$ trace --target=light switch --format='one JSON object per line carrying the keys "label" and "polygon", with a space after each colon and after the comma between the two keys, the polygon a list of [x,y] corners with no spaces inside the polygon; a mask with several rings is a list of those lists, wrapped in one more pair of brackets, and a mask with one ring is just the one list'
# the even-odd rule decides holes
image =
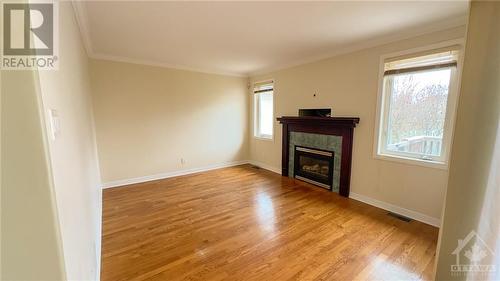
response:
{"label": "light switch", "polygon": [[56,140],[60,133],[60,125],[59,118],[57,110],[53,109],[49,109],[49,116],[50,132],[52,140]]}

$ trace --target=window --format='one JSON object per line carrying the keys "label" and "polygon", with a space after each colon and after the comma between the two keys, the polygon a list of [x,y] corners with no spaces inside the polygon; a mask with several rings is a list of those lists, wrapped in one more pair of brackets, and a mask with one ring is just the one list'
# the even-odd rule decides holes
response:
{"label": "window", "polygon": [[456,102],[456,92],[455,85],[457,69],[458,52],[455,48],[440,52],[394,60],[384,60],[384,67],[381,104],[377,154],[381,157],[385,156],[417,160],[446,165],[448,152],[451,140],[451,134],[454,109]]}
{"label": "window", "polygon": [[273,138],[273,124],[274,126],[273,117],[273,83],[271,80],[270,82],[260,83],[255,83],[254,88],[254,136],[258,138],[271,139]]}

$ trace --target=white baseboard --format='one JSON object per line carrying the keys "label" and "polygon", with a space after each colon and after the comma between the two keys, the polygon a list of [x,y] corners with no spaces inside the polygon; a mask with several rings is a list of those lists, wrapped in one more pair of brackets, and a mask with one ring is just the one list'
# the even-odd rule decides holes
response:
{"label": "white baseboard", "polygon": [[258,161],[252,160],[247,161],[252,165],[259,167],[272,172],[277,173],[281,175],[281,168],[277,168],[267,164]]}
{"label": "white baseboard", "polygon": [[[243,161],[238,161],[222,163],[196,168],[176,171],[141,177],[119,180],[108,182],[102,184],[103,189],[107,188],[123,186],[140,183],[168,178],[185,175],[207,171],[223,168],[247,164],[251,164],[278,174],[281,174],[281,169],[258,161],[250,160],[241,160]],[[440,227],[441,221],[437,218],[431,217],[421,213],[407,209],[353,192],[350,192],[350,198],[379,208],[405,216],[416,220],[436,227]]]}
{"label": "white baseboard", "polygon": [[407,209],[388,203],[369,197],[359,194],[350,191],[350,198],[355,200],[360,201],[373,206],[392,212],[409,218],[428,224],[439,228],[441,224],[441,220],[418,212]]}
{"label": "white baseboard", "polygon": [[187,169],[176,171],[146,176],[127,179],[112,181],[101,184],[103,189],[128,185],[163,179],[179,176],[208,171],[223,168],[241,165],[250,163],[248,160],[244,160],[240,161],[236,161],[216,164],[197,168]]}

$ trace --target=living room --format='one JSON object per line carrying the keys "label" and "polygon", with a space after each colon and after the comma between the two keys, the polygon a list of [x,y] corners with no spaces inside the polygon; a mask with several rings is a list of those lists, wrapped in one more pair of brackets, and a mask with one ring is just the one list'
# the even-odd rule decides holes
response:
{"label": "living room", "polygon": [[[9,25],[3,54],[2,86],[2,280],[434,280],[498,280],[499,259],[493,253],[500,248],[498,211],[500,150],[499,117],[500,3],[492,1],[374,1],[290,2],[48,1],[47,6],[2,4]],[[24,18],[29,18],[34,44],[25,56],[54,59],[56,63],[35,67],[6,65],[5,58],[20,59],[20,52],[5,52],[20,39],[11,36]],[[54,32],[48,45],[42,32],[36,31],[49,21]]]}

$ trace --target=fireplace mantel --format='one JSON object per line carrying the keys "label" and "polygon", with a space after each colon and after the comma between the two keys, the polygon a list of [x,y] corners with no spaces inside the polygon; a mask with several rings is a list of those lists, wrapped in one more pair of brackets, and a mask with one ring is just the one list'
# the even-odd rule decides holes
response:
{"label": "fireplace mantel", "polygon": [[291,132],[299,132],[317,134],[342,136],[342,149],[340,177],[339,192],[341,196],[349,197],[352,154],[352,149],[354,129],[359,122],[359,117],[308,117],[284,116],[276,119],[283,125],[282,146],[282,176],[289,176],[289,140]]}
{"label": "fireplace mantel", "polygon": [[305,124],[303,125],[312,124],[318,124],[336,126],[345,126],[354,128],[359,123],[360,119],[357,117],[317,117],[309,116],[305,117],[291,116],[284,116],[276,119],[282,124]]}

